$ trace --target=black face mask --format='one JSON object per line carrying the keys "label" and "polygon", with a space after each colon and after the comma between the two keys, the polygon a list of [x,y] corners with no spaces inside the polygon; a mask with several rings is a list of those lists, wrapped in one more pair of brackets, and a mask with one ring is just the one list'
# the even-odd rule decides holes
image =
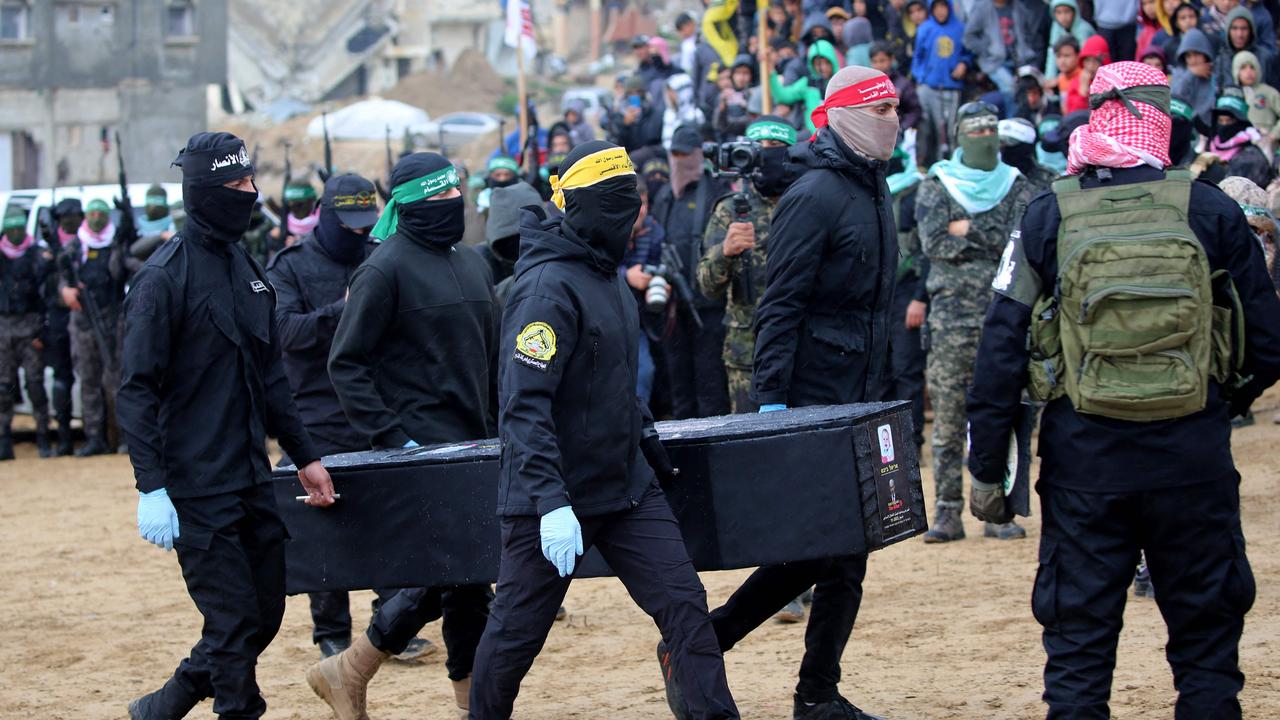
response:
{"label": "black face mask", "polygon": [[459,196],[454,198],[439,200],[424,200],[399,206],[399,222],[397,231],[420,243],[436,247],[449,247],[460,241],[465,231],[464,200]]}
{"label": "black face mask", "polygon": [[1247,122],[1238,120],[1235,120],[1227,125],[1219,124],[1215,126],[1215,132],[1216,138],[1220,141],[1226,141],[1238,134],[1245,131],[1251,124]]}
{"label": "black face mask", "polygon": [[1195,140],[1195,128],[1193,122],[1187,120],[1173,119],[1170,141],[1170,156],[1174,165],[1181,165],[1191,151]]}
{"label": "black face mask", "polygon": [[250,226],[255,205],[257,201],[257,193],[238,190],[223,186],[209,187],[189,187],[184,182],[184,204],[187,217],[185,227],[197,237],[228,245],[237,242]]}
{"label": "black face mask", "polygon": [[794,171],[787,162],[789,147],[770,147],[761,149],[761,166],[752,179],[752,183],[759,194],[764,197],[771,198],[781,196],[794,180]]}
{"label": "black face mask", "polygon": [[642,207],[642,201],[637,190],[634,176],[625,176],[610,179],[587,188],[578,189],[566,193],[566,221],[576,234],[594,248],[598,249],[615,265],[621,261],[630,240],[631,231]]}
{"label": "black face mask", "polygon": [[335,210],[323,206],[314,233],[316,240],[327,255],[337,262],[349,266],[358,264],[364,260],[368,233],[361,233],[343,226]]}
{"label": "black face mask", "polygon": [[1000,149],[1000,156],[1002,161],[1014,167],[1024,174],[1028,174],[1036,165],[1035,145],[1024,143],[1011,144]]}

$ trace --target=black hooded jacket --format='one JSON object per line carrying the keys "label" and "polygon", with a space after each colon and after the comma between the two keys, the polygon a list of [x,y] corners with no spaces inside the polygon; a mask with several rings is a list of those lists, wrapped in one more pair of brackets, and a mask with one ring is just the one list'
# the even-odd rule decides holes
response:
{"label": "black hooded jacket", "polygon": [[889,314],[898,259],[898,247],[890,195],[885,182],[886,164],[854,155],[830,129],[821,129],[814,141],[794,147],[790,158],[805,171],[780,199],[771,222],[766,287],[757,312],[753,394],[759,404],[783,403],[792,406],[862,402],[876,397],[885,374],[889,337]]}
{"label": "black hooded jacket", "polygon": [[403,215],[400,229],[382,242],[351,277],[349,296],[337,328],[329,358],[329,373],[350,423],[375,447],[402,447],[411,439],[423,445],[492,437],[496,428],[493,402],[496,395],[495,361],[500,310],[494,298],[489,270],[478,254],[449,240],[411,236]]}
{"label": "black hooded jacket", "polygon": [[273,316],[277,298],[265,272],[240,244],[210,240],[189,223],[182,233],[161,245],[138,272],[125,299],[121,384],[116,401],[119,426],[127,442],[139,492],[167,488],[170,497],[189,498],[232,492],[270,481],[270,465],[264,441],[273,435],[300,468],[319,457],[297,413],[283,368],[278,331]]}
{"label": "black hooded jacket", "polygon": [[498,513],[504,516],[541,515],[570,504],[578,518],[632,509],[655,477],[639,448],[643,430],[653,422],[645,405],[635,397],[639,332],[637,307],[628,286],[618,277],[616,263],[575,235],[560,219],[543,221],[525,211],[514,284],[503,315],[501,355],[499,436],[502,442]]}
{"label": "black hooded jacket", "polygon": [[[278,298],[275,312],[285,371],[293,391],[298,410],[310,434],[323,454],[358,451],[369,448],[368,438],[355,430],[345,416],[329,375],[327,365],[331,347],[345,304],[344,296],[357,265],[347,265],[334,260],[312,234],[308,234],[276,255],[266,269]],[[376,246],[369,242],[366,254]]]}

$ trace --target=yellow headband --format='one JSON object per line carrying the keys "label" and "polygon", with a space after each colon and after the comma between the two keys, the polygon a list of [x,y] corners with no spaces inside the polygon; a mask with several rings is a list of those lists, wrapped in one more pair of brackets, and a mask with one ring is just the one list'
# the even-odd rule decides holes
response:
{"label": "yellow headband", "polygon": [[599,151],[583,157],[576,162],[562,175],[550,175],[550,182],[553,192],[552,200],[559,209],[563,210],[565,206],[564,191],[588,187],[611,178],[628,175],[635,175],[634,167],[624,148],[616,147]]}

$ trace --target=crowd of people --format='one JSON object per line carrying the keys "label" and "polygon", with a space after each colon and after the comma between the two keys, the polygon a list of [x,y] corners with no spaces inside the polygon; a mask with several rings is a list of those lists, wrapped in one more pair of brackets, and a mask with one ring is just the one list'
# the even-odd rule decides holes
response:
{"label": "crowd of people", "polygon": [[[242,141],[225,133],[199,133],[180,156],[185,204],[175,213],[157,185],[143,210],[62,199],[33,239],[24,212],[5,214],[0,297],[0,459],[13,456],[9,428],[19,366],[26,378],[40,456],[72,452],[70,383],[79,378],[87,456],[127,448],[138,480],[140,532],[154,544],[177,548],[191,595],[205,616],[207,635],[164,687],[131,705],[131,718],[181,717],[206,696],[225,717],[263,714],[252,665],[280,625],[284,534],[265,494],[265,436],[277,436],[316,507],[336,499],[318,458],[337,453],[500,437],[504,564],[497,586],[381,590],[369,629],[353,637],[345,592],[311,597],[322,659],[306,678],[339,718],[364,718],[366,687],[384,660],[412,650],[423,625],[441,616],[458,707],[476,717],[507,717],[585,546],[598,544],[664,633],[657,653],[675,717],[737,717],[720,657],[768,617],[810,622],[793,717],[874,719],[839,695],[840,656],[857,619],[866,555],[760,568],[722,607],[710,612],[655,479],[670,469],[651,421],[879,400],[911,400],[917,446],[923,448],[927,389],[936,505],[924,543],[964,540],[964,467],[970,468],[970,507],[989,538],[1026,537],[1003,505],[1001,472],[1022,391],[1046,406],[1041,434],[1043,537],[1033,602],[1049,654],[1045,698],[1056,717],[1104,717],[1124,595],[1145,550],[1135,587],[1163,604],[1180,693],[1178,717],[1240,717],[1235,649],[1253,591],[1241,533],[1227,421],[1250,422],[1249,405],[1280,373],[1275,257],[1280,63],[1271,1],[1081,0],[781,0],[756,17],[755,4],[718,0],[673,18],[674,39],[634,37],[634,70],[615,79],[614,102],[594,125],[575,102],[545,130],[533,109],[476,176],[437,153],[406,153],[384,179],[326,171],[322,190],[299,178],[284,187],[278,228],[265,220]],[[53,366],[56,448],[42,381]],[[210,445],[209,427],[236,427],[245,438]],[[1189,527],[1204,544],[1185,562]],[[1212,437],[1221,451],[1182,456]]]}

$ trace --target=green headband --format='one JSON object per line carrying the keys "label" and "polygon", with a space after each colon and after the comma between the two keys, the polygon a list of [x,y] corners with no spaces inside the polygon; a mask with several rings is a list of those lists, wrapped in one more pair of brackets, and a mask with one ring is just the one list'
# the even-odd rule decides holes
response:
{"label": "green headband", "polygon": [[1118,100],[1123,103],[1127,110],[1138,119],[1142,119],[1142,112],[1136,107],[1135,102],[1142,102],[1154,107],[1165,115],[1170,115],[1171,91],[1169,85],[1139,85],[1125,88],[1114,87],[1102,93],[1093,94],[1089,95],[1089,105],[1091,110],[1095,110],[1108,100]]}
{"label": "green headband", "polygon": [[100,199],[96,199],[89,202],[85,208],[86,214],[97,211],[104,212],[110,212],[110,206],[104,201]]}
{"label": "green headband", "polygon": [[1185,121],[1191,121],[1194,116],[1194,110],[1190,104],[1178,98],[1172,98],[1170,104],[1170,113],[1173,118]]}
{"label": "green headband", "polygon": [[792,146],[797,140],[797,132],[794,127],[785,124],[772,121],[754,122],[746,128],[746,135],[748,139],[756,141],[770,140],[782,142]]}
{"label": "green headband", "polygon": [[1246,216],[1263,217],[1271,218],[1271,213],[1268,209],[1250,205],[1238,203],[1242,210]]}
{"label": "green headband", "polygon": [[514,172],[518,172],[519,167],[513,158],[501,157],[496,157],[489,161],[487,168],[489,172],[499,169],[505,169]]}
{"label": "green headband", "polygon": [[157,206],[168,207],[167,197],[165,195],[155,194],[150,194],[145,197],[145,206],[149,207]]}
{"label": "green headband", "polygon": [[453,188],[459,187],[460,181],[456,169],[450,164],[440,170],[402,184],[394,188],[381,216],[371,232],[372,236],[381,240],[385,240],[395,233],[398,226],[399,205],[422,201]]}
{"label": "green headband", "polygon": [[1248,111],[1247,103],[1242,99],[1238,97],[1225,95],[1218,98],[1215,105],[1215,109],[1233,110],[1243,115],[1247,115]]}
{"label": "green headband", "polygon": [[285,202],[291,202],[309,200],[314,200],[317,196],[316,190],[309,185],[290,185],[285,188],[284,195]]}
{"label": "green headband", "polygon": [[8,230],[14,228],[24,228],[26,224],[26,218],[21,212],[6,214],[3,219],[2,230]]}

